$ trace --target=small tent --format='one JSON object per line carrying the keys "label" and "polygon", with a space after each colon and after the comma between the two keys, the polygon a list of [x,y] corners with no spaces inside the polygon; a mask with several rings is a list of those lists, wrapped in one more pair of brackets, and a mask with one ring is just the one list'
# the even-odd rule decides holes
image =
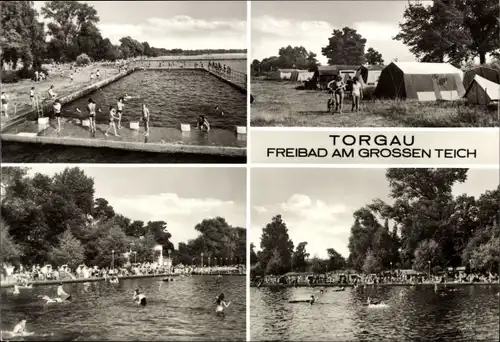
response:
{"label": "small tent", "polygon": [[381,73],[384,68],[384,66],[380,65],[371,65],[367,66],[360,66],[358,70],[356,72],[356,78],[361,81],[364,85],[372,86],[376,86],[380,77]]}
{"label": "small tent", "polygon": [[318,66],[318,69],[313,77],[316,81],[321,89],[325,89],[328,83],[333,80],[336,76],[340,75],[345,82],[350,78],[354,77],[359,67],[354,65],[329,65],[327,66]]}
{"label": "small tent", "polygon": [[467,89],[465,96],[470,104],[478,104],[487,105],[493,101],[498,101],[500,98],[500,84],[495,83],[476,74],[475,76]]}
{"label": "small tent", "polygon": [[476,75],[478,75],[485,79],[495,83],[500,84],[500,70],[482,66],[467,70],[464,75],[463,83],[465,89],[468,89],[473,80]]}
{"label": "small tent", "polygon": [[375,96],[379,98],[415,99],[421,101],[450,100],[457,100],[463,97],[465,93],[465,89],[462,83],[463,75],[462,71],[447,63],[396,62],[392,62],[382,70],[375,92]]}

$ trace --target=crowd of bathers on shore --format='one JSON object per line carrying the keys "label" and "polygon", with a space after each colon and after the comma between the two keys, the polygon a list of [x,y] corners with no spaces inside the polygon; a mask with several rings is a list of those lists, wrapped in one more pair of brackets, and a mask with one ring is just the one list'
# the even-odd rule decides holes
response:
{"label": "crowd of bathers on shore", "polygon": [[104,278],[148,275],[175,274],[180,275],[213,274],[246,274],[246,270],[245,265],[235,265],[206,267],[177,265],[170,267],[160,265],[156,263],[131,264],[124,267],[108,268],[91,267],[84,265],[80,265],[74,270],[70,269],[66,264],[56,268],[49,265],[41,267],[39,265],[33,266],[29,269],[21,265],[17,267],[12,266],[4,267],[4,275],[2,275],[2,282],[13,283],[23,286],[28,286],[34,281],[57,280],[69,280],[93,278]]}
{"label": "crowd of bathers on shore", "polygon": [[454,271],[443,272],[442,274],[429,276],[429,273],[420,272],[416,272],[412,270],[397,270],[397,271],[366,275],[353,273],[337,273],[319,274],[309,273],[285,275],[280,276],[268,275],[261,277],[256,276],[252,277],[252,281],[255,285],[260,286],[264,284],[276,284],[304,286],[305,285],[348,285],[371,284],[404,284],[427,283],[499,283],[499,278],[498,274],[490,272],[485,273]]}

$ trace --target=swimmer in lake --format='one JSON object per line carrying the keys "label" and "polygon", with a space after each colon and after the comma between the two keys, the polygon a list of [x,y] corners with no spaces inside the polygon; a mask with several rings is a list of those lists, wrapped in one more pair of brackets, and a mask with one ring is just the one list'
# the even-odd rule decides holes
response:
{"label": "swimmer in lake", "polygon": [[119,135],[118,135],[115,123],[115,120],[118,120],[119,118],[116,114],[116,109],[112,106],[110,106],[109,109],[109,125],[107,130],[104,135],[107,136],[108,136],[109,131],[112,127],[114,131],[114,135],[117,137],[121,136]]}
{"label": "swimmer in lake", "polygon": [[137,289],[134,292],[133,298],[135,303],[142,306],[146,306],[147,302],[145,295],[142,293]]}
{"label": "swimmer in lake", "polygon": [[224,309],[228,307],[231,303],[231,301],[230,300],[227,304],[224,300],[224,294],[222,293],[217,297],[216,298],[216,302],[217,306],[216,309],[216,313],[219,315],[224,315]]}
{"label": "swimmer in lake", "polygon": [[21,318],[14,328],[12,332],[13,334],[17,335],[21,335],[26,333],[26,325],[27,321],[26,318]]}
{"label": "swimmer in lake", "polygon": [[59,285],[57,289],[57,294],[61,299],[69,301],[71,300],[71,295],[67,294],[64,290],[63,288],[63,284],[61,283],[59,283]]}
{"label": "swimmer in lake", "polygon": [[149,125],[150,115],[149,110],[146,105],[147,104],[143,104],[142,107],[142,116],[141,120],[145,121],[144,122],[145,127],[145,131],[144,136],[149,136]]}
{"label": "swimmer in lake", "polygon": [[207,119],[202,115],[201,114],[198,118],[197,127],[195,127],[199,130],[207,132],[210,130],[210,125]]}

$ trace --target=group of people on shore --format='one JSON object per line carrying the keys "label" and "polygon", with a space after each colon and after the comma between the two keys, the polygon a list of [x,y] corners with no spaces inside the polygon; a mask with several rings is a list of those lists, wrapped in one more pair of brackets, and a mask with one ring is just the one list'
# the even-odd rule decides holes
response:
{"label": "group of people on shore", "polygon": [[328,112],[330,112],[342,114],[345,94],[349,88],[351,96],[352,102],[351,112],[360,112],[360,104],[363,97],[363,87],[362,83],[355,77],[349,78],[345,83],[341,75],[337,75],[334,79],[327,84],[327,88],[330,96],[327,103]]}

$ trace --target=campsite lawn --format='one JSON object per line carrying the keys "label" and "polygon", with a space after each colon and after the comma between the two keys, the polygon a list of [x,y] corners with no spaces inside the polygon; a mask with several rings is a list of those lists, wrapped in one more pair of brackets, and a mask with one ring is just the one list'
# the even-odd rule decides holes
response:
{"label": "campsite lawn", "polygon": [[351,98],[345,98],[343,114],[332,114],[327,112],[327,101],[329,97],[327,93],[315,90],[296,90],[299,83],[261,80],[252,80],[251,89],[254,100],[251,106],[251,126],[321,127],[494,127],[498,126],[498,107],[494,105],[488,106],[468,106],[465,100],[444,102],[428,102],[388,100],[363,100],[360,113],[351,112]]}

